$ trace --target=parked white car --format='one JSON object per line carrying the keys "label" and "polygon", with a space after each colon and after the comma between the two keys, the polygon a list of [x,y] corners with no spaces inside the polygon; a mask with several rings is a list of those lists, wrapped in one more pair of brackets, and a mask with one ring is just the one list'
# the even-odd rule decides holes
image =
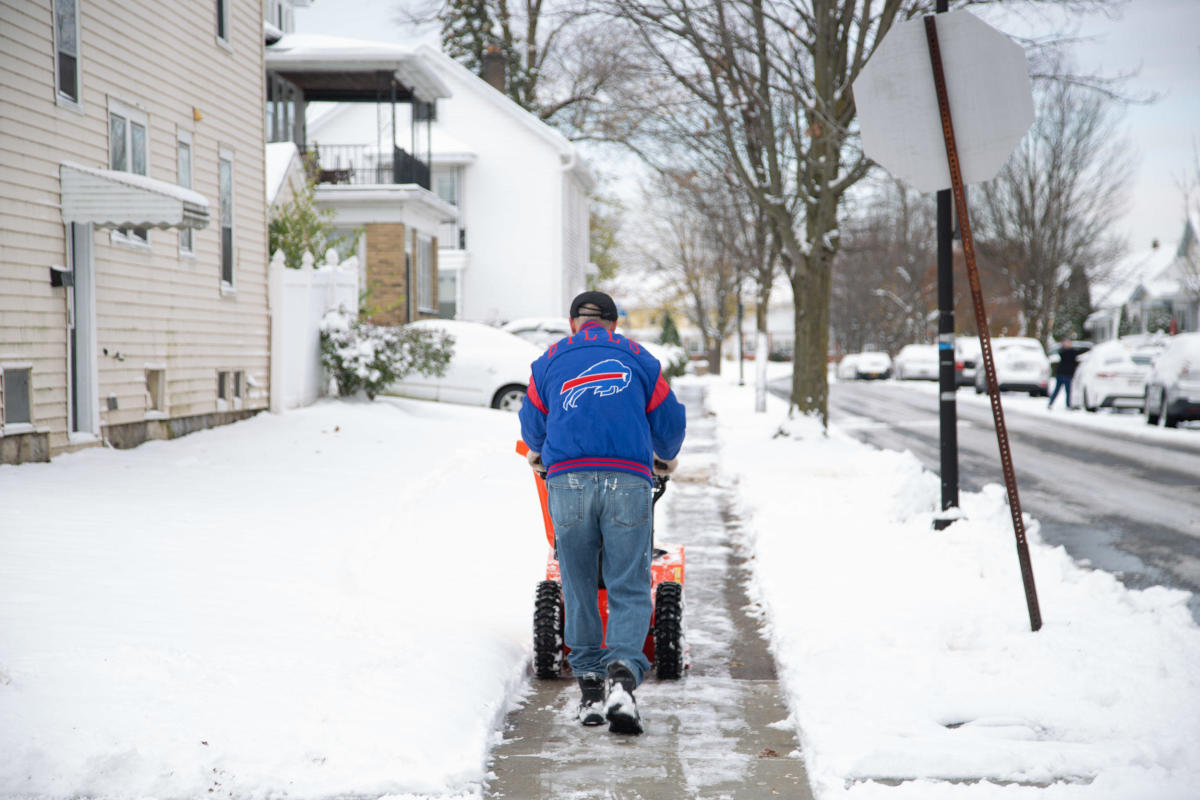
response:
{"label": "parked white car", "polygon": [[960,337],[955,340],[955,352],[956,386],[968,386],[974,384],[977,366],[981,363],[981,347],[979,338],[974,336]]}
{"label": "parked white car", "polygon": [[938,380],[939,376],[939,364],[938,351],[936,345],[922,344],[912,344],[902,347],[893,361],[894,376],[899,380],[911,380],[915,379]]}
{"label": "parked white car", "polygon": [[412,398],[490,407],[515,412],[522,404],[529,380],[531,363],[541,355],[542,349],[503,330],[479,323],[449,320],[423,320],[411,323],[412,327],[442,331],[454,337],[453,355],[443,377],[411,374],[389,386],[387,393]]}
{"label": "parked white car", "polygon": [[890,357],[886,352],[876,351],[864,351],[856,355],[855,367],[857,379],[882,379],[890,377],[892,369],[892,363]]}
{"label": "parked white car", "polygon": [[531,317],[516,319],[504,324],[501,329],[530,342],[543,350],[571,333],[569,322],[565,317]]}
{"label": "parked white car", "polygon": [[1146,423],[1174,427],[1181,421],[1200,419],[1200,333],[1183,333],[1170,338],[1154,363],[1147,381],[1145,396]]}
{"label": "parked white car", "polygon": [[[1000,391],[1026,391],[1032,396],[1047,396],[1050,371],[1050,364],[1042,344],[1035,339],[1023,337],[1000,337],[991,339],[993,357]],[[976,393],[981,394],[987,391],[986,373],[980,358],[975,372],[974,383]]]}
{"label": "parked white car", "polygon": [[857,354],[845,354],[838,363],[836,369],[835,374],[838,380],[853,380],[857,378]]}
{"label": "parked white car", "polygon": [[1146,385],[1154,355],[1163,348],[1150,345],[1136,348],[1127,338],[1099,343],[1081,358],[1072,381],[1069,404],[1093,412],[1102,407],[1143,409]]}

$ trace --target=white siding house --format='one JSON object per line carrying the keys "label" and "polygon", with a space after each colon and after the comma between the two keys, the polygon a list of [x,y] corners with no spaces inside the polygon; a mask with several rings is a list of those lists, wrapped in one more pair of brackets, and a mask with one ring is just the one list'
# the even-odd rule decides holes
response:
{"label": "white siding house", "polygon": [[1131,254],[1115,271],[1121,280],[1119,284],[1098,298],[1098,309],[1085,321],[1085,327],[1093,338],[1098,341],[1115,338],[1119,332],[1144,333],[1160,330],[1171,333],[1200,330],[1200,220],[1195,215],[1185,220],[1178,244],[1173,248],[1163,247],[1156,241],[1150,251]]}
{"label": "white siding house", "polygon": [[102,443],[127,446],[245,417],[267,406],[269,361],[263,146],[263,10],[251,0],[162,4],[145,0],[0,0],[0,315],[0,461],[43,460],[65,450]]}
{"label": "white siding house", "polygon": [[[442,316],[494,323],[521,317],[565,315],[570,299],[585,288],[588,257],[589,196],[595,181],[570,142],[474,74],[432,46],[420,45],[416,50],[450,90],[451,96],[437,101],[431,131],[432,190],[458,210],[457,219],[442,223],[439,233],[439,310]],[[342,104],[308,121],[309,144],[373,140],[391,141],[390,118],[377,116],[372,109]]]}

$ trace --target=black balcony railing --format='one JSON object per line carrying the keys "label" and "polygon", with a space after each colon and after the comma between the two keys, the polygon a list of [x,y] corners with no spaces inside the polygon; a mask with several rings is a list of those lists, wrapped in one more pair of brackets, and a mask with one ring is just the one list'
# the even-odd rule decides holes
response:
{"label": "black balcony railing", "polygon": [[416,184],[426,189],[431,189],[429,165],[398,147],[390,154],[379,152],[378,148],[370,145],[333,145],[319,144],[307,149],[305,154],[310,176],[317,184],[381,185],[398,184]]}

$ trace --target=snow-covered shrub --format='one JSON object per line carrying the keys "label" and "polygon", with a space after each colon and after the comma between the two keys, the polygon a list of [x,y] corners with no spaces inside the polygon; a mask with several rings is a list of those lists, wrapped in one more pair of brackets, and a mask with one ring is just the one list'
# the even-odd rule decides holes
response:
{"label": "snow-covered shrub", "polygon": [[641,346],[647,350],[660,361],[663,377],[669,381],[674,378],[686,374],[689,358],[686,350],[678,345],[656,343],[638,342]]}
{"label": "snow-covered shrub", "polygon": [[405,327],[385,327],[357,321],[344,311],[329,311],[322,319],[320,337],[321,362],[334,378],[341,396],[351,396],[362,390],[371,400],[390,383],[413,372],[442,376],[453,354],[454,337],[442,332]]}

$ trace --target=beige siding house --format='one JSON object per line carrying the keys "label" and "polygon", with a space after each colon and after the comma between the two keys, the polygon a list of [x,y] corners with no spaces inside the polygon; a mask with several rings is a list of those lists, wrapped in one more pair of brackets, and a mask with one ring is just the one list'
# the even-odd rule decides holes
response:
{"label": "beige siding house", "polygon": [[242,418],[267,407],[269,369],[266,238],[263,8],[258,0],[218,0],[168,4],[144,0],[0,0],[0,457],[1,462],[39,461],[64,451],[105,442],[128,446]]}

